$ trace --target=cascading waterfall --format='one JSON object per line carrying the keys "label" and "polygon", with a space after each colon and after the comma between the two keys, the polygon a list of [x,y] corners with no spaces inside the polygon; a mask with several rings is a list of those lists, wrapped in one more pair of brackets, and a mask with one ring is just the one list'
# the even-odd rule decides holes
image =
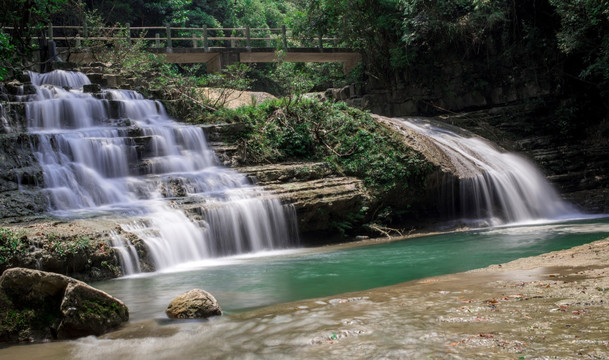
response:
{"label": "cascading waterfall", "polygon": [[[145,99],[141,94],[126,90],[107,90],[95,95],[82,92],[82,86],[91,83],[83,73],[56,71],[48,74],[30,73],[32,82],[37,88],[36,94],[27,98],[26,111],[29,130],[40,138],[34,153],[43,169],[45,189],[49,199],[49,208],[58,214],[69,215],[85,212],[103,213],[108,212],[131,216],[132,221],[121,225],[124,230],[135,234],[145,241],[158,270],[207,258],[293,246],[298,240],[293,211],[248,182],[244,175],[218,165],[215,155],[207,146],[204,134],[200,128],[177,123],[170,119],[159,102]],[[126,239],[116,233],[111,236],[123,259],[124,273],[138,272],[137,261],[133,260],[137,254]]]}
{"label": "cascading waterfall", "polygon": [[581,215],[573,206],[562,200],[558,193],[534,164],[517,154],[502,152],[484,139],[474,136],[464,136],[433,123],[419,119],[394,119],[404,126],[432,141],[434,147],[438,149],[450,163],[451,171],[459,178],[458,191],[444,190],[440,198],[451,203],[450,207],[467,222],[490,225],[499,225],[505,223],[516,223],[573,217]]}

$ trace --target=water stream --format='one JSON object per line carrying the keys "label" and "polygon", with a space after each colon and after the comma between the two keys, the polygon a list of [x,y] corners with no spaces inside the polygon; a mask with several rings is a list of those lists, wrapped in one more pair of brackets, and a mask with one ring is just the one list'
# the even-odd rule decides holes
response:
{"label": "water stream", "polygon": [[[128,277],[100,283],[94,285],[124,300],[130,308],[131,320],[124,330],[101,338],[90,337],[73,341],[24,346],[14,346],[0,350],[0,359],[28,358],[37,359],[105,359],[109,358],[154,359],[181,358],[235,359],[260,358],[286,359],[335,358],[424,358],[429,355],[437,359],[447,354],[445,344],[455,341],[444,333],[436,319],[436,311],[456,306],[474,306],[458,300],[482,295],[461,292],[468,278],[459,278],[451,289],[447,284],[419,287],[408,285],[378,289],[367,294],[373,298],[368,299],[359,294],[343,293],[403,282],[424,277],[461,271],[579,245],[609,236],[609,219],[591,219],[530,226],[504,227],[421,237],[377,245],[348,247],[341,246],[294,250],[255,256],[240,256],[193,264],[178,271]],[[166,320],[163,311],[173,296],[194,287],[201,287],[213,292],[225,310],[225,315],[206,321],[171,322]],[[436,293],[434,302],[409,303],[409,299],[429,299],[430,292]],[[285,302],[331,295],[331,297],[294,304]],[[257,310],[253,309],[272,304],[277,305]]]}
{"label": "water stream", "polygon": [[118,279],[95,284],[95,286],[115,295],[128,305],[133,319],[165,318],[164,310],[171,299],[180,293],[197,287],[206,289],[216,297],[226,313],[242,312],[258,307],[304,299],[333,295],[391,285],[425,277],[460,272],[548,252],[563,249],[606,238],[609,234],[609,220],[595,219],[539,225],[485,229],[422,237],[377,245],[339,249],[330,247],[290,250],[252,255],[246,255],[188,264],[173,271]]}
{"label": "water stream", "polygon": [[[29,131],[39,136],[35,154],[43,169],[45,190],[48,195],[50,210],[59,215],[76,216],[86,213],[111,213],[126,216],[122,229],[143,239],[150,251],[157,270],[214,257],[290,247],[298,243],[293,211],[248,182],[245,176],[219,165],[214,153],[209,148],[201,128],[176,123],[169,118],[160,102],[145,99],[137,92],[126,90],[105,90],[98,94],[85,93],[82,88],[90,82],[84,74],[64,71],[55,71],[48,74],[31,73],[32,83],[37,86],[36,94],[25,99]],[[128,239],[115,232],[113,239],[123,258],[123,270],[127,275],[138,271],[138,266],[129,262],[137,262]]]}
{"label": "water stream", "polygon": [[488,141],[458,128],[427,119],[415,118],[399,119],[388,119],[400,131],[405,132],[405,136],[410,137],[413,132],[416,146],[431,155],[441,166],[449,169],[451,177],[458,178],[458,183],[445,179],[439,199],[440,210],[447,213],[448,217],[471,226],[495,226],[505,224],[535,222],[551,220],[577,218],[582,214],[572,205],[564,201],[538,168],[532,162],[520,155],[504,151]]}
{"label": "water stream", "polygon": [[[407,295],[394,302],[392,297],[376,303],[362,301],[367,312],[358,312],[357,304],[345,311],[332,305],[350,301],[344,293],[393,285],[415,279],[464,271],[591,242],[609,236],[609,222],[606,218],[561,222],[555,220],[583,216],[562,199],[532,164],[516,155],[504,153],[485,141],[422,121],[393,119],[396,124],[429,139],[431,146],[446,157],[454,174],[460,179],[458,188],[446,191],[445,205],[457,217],[484,225],[513,224],[506,226],[416,238],[368,246],[343,246],[295,250],[298,239],[293,211],[248,182],[245,176],[219,165],[200,128],[177,123],[169,118],[161,104],[128,90],[105,90],[93,95],[82,90],[90,82],[83,74],[59,71],[48,74],[30,74],[37,89],[36,95],[25,96],[29,130],[39,136],[34,151],[44,171],[44,183],[50,210],[61,217],[109,213],[124,217],[120,232],[112,232],[112,241],[121,258],[124,272],[130,276],[93,285],[126,302],[132,317],[123,334],[23,347],[15,346],[0,350],[0,358],[96,359],[119,358],[300,358],[344,356],[419,357],[435,353],[426,348],[417,349],[416,341],[437,336],[435,330],[425,329],[424,315],[400,311]],[[203,288],[215,295],[227,316],[204,322],[168,322],[163,311],[173,296],[194,288]],[[143,238],[153,257],[157,272],[141,275],[135,247],[123,233]],[[323,345],[335,338],[361,335],[369,335],[367,342],[354,341],[334,350]],[[337,295],[336,299],[312,300],[320,308],[292,308],[291,301]],[[399,336],[379,336],[387,331],[398,332]],[[269,306],[267,315],[255,310]]]}

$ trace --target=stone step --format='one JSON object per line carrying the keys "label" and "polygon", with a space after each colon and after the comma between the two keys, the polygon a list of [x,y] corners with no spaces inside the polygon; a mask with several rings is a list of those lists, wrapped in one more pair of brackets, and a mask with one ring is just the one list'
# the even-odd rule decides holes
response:
{"label": "stone step", "polygon": [[354,210],[360,209],[369,200],[362,181],[351,177],[335,177],[302,182],[296,182],[268,185],[263,187],[268,191],[277,196],[283,201],[294,206],[297,215],[299,230],[304,233],[327,230],[333,228],[333,224],[339,223],[344,221],[354,214]]}
{"label": "stone step", "polygon": [[236,167],[235,170],[248,175],[254,182],[260,185],[268,185],[273,184],[299,182],[315,180],[330,177],[333,173],[328,164],[321,162],[315,162],[313,163],[290,163],[250,166],[240,167]]}

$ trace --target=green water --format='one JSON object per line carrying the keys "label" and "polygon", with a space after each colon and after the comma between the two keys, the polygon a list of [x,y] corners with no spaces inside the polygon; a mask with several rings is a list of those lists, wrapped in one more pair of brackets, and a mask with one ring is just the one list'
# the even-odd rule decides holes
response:
{"label": "green water", "polygon": [[93,285],[121,299],[129,306],[132,320],[152,318],[165,318],[163,311],[172,298],[195,287],[205,289],[215,296],[226,313],[233,313],[268,305],[309,298],[320,297],[390,285],[420,278],[475,269],[520,258],[572,247],[609,237],[609,219],[597,219],[586,221],[490,229],[429,236],[376,245],[335,250],[330,247],[310,249],[303,249],[254,257],[241,257],[211,261],[207,264],[194,264],[186,270],[168,273],[157,273],[140,277],[118,279]]}

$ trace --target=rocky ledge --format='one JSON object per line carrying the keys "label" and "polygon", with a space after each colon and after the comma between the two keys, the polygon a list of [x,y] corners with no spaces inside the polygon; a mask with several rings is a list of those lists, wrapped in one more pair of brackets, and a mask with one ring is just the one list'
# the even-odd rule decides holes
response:
{"label": "rocky ledge", "polygon": [[273,195],[278,197],[285,203],[294,207],[298,221],[299,232],[305,235],[321,231],[330,232],[357,215],[358,211],[370,201],[370,197],[362,181],[353,177],[343,177],[335,175],[326,163],[289,163],[235,168],[241,172],[247,174],[258,184]]}

